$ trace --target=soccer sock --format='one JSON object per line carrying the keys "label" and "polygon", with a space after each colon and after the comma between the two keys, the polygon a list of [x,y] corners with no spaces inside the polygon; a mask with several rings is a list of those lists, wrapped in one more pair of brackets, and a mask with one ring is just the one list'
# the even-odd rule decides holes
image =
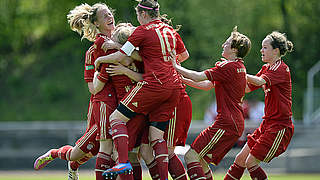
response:
{"label": "soccer sock", "polygon": [[166,141],[162,139],[158,139],[151,142],[151,145],[155,153],[155,159],[157,162],[157,164],[159,171],[160,180],[167,180],[168,178],[168,150]]}
{"label": "soccer sock", "polygon": [[241,178],[243,174],[245,169],[247,168],[243,167],[242,167],[235,163],[232,163],[234,164],[230,166],[229,171],[228,169],[226,176],[225,174],[224,180],[232,180],[239,179]]}
{"label": "soccer sock", "polygon": [[209,171],[208,170],[205,174],[206,180],[213,180],[212,174],[210,168]]}
{"label": "soccer sock", "polygon": [[142,170],[141,166],[139,162],[135,163],[131,163],[133,170],[133,176],[134,180],[142,180]]}
{"label": "soccer sock", "polygon": [[103,152],[99,152],[96,159],[95,172],[96,176],[96,180],[104,180],[104,177],[102,175],[103,172],[108,169],[112,167],[113,165],[113,160],[111,159],[111,155],[107,154]]}
{"label": "soccer sock", "polygon": [[69,145],[66,145],[58,149],[53,149],[51,152],[52,159],[53,158],[59,158],[65,160],[70,161],[70,155],[73,148],[73,147]]}
{"label": "soccer sock", "polygon": [[76,161],[72,161],[70,162],[70,166],[72,170],[77,170],[80,166],[81,165],[85,163],[92,157],[94,157],[89,153],[87,153],[84,157]]}
{"label": "soccer sock", "polygon": [[187,172],[190,178],[190,180],[196,180],[196,179],[205,177],[205,175],[203,171],[203,169],[200,163],[201,162],[192,162],[188,164],[187,165],[187,170],[188,168]]}
{"label": "soccer sock", "polygon": [[159,179],[159,171],[157,165],[157,161],[155,159],[149,164],[147,164],[147,166],[149,170],[150,175],[153,180],[155,180]]}
{"label": "soccer sock", "polygon": [[118,119],[115,119],[111,121],[110,125],[112,129],[112,138],[114,142],[116,150],[117,150],[118,154],[118,162],[121,163],[126,163],[128,160],[128,135],[127,128],[125,123]]}
{"label": "soccer sock", "polygon": [[187,177],[186,172],[183,165],[181,161],[175,153],[171,153],[169,157],[169,163],[168,168],[169,172],[173,179],[178,180],[187,180]]}
{"label": "soccer sock", "polygon": [[119,174],[121,180],[134,180],[133,174]]}
{"label": "soccer sock", "polygon": [[255,166],[254,166],[248,169],[249,173],[251,178],[255,180],[266,180],[267,178],[267,176],[263,169],[258,165],[257,165]]}

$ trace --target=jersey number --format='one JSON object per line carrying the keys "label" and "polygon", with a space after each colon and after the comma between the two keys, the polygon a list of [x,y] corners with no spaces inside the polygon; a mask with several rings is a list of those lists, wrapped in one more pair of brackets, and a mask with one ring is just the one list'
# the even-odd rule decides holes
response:
{"label": "jersey number", "polygon": [[[176,44],[176,40],[174,34],[174,32],[170,29],[165,27],[162,31],[163,34],[161,34],[161,32],[159,28],[155,29],[156,32],[159,38],[161,46],[163,57],[164,61],[167,62],[171,59],[167,58],[169,57],[171,52],[175,52]],[[173,41],[173,47],[171,47],[168,36],[171,36]]]}

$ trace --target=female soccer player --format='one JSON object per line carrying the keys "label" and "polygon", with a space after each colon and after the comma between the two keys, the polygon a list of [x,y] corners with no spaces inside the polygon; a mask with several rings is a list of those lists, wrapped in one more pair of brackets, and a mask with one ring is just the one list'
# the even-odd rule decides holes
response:
{"label": "female soccer player", "polygon": [[290,71],[289,67],[284,62],[282,58],[287,52],[291,52],[293,48],[292,42],[288,40],[284,34],[277,32],[273,32],[266,36],[262,43],[262,47],[260,51],[262,55],[262,61],[266,63],[256,75],[247,75],[248,85],[246,92],[250,92],[259,88],[263,88],[265,95],[265,115],[262,117],[263,121],[257,129],[250,135],[248,135],[248,140],[246,144],[237,155],[233,164],[229,169],[224,179],[229,180],[240,179],[242,176],[245,168],[247,168],[252,179],[263,180],[267,179],[267,175],[259,165],[261,161],[268,163],[274,158],[280,155],[286,150],[294,131],[294,126],[291,119],[292,113],[291,109],[292,101],[291,93],[292,89]]}
{"label": "female soccer player", "polygon": [[128,56],[134,51],[136,47],[139,47],[139,53],[143,59],[145,73],[142,75],[144,80],[139,82],[127,95],[120,103],[117,109],[110,117],[110,122],[112,130],[112,134],[115,146],[119,154],[119,164],[110,169],[105,172],[107,174],[117,174],[124,173],[132,169],[131,165],[128,161],[128,135],[125,123],[138,113],[142,113],[148,115],[150,123],[149,132],[149,139],[154,150],[160,173],[160,179],[168,179],[168,151],[166,143],[163,138],[164,131],[166,127],[179,98],[181,86],[180,80],[169,59],[171,51],[176,49],[176,33],[172,27],[162,22],[159,17],[159,5],[157,1],[151,0],[142,0],[136,8],[137,18],[141,25],[133,33],[122,47],[120,51],[99,59],[95,66],[98,66],[106,60],[112,59],[118,61]]}
{"label": "female soccer player", "polygon": [[187,172],[191,180],[202,178],[212,179],[211,172],[207,163],[214,163],[216,166],[237,141],[242,134],[244,127],[243,109],[241,105],[245,93],[246,81],[246,70],[242,59],[249,53],[251,46],[251,42],[248,37],[238,32],[236,28],[222,46],[223,50],[222,55],[225,59],[221,62],[216,63],[216,66],[210,69],[200,72],[198,72],[184,68],[179,65],[173,60],[174,66],[181,75],[185,78],[187,78],[186,82],[192,86],[204,89],[209,89],[215,87],[218,114],[215,123],[200,133],[200,134],[192,144],[185,156],[185,160],[188,168]]}
{"label": "female soccer player", "polygon": [[[96,163],[96,179],[103,179],[102,174],[103,170],[113,165],[110,156],[112,148],[111,136],[107,139],[107,134],[104,127],[104,124],[109,123],[108,118],[110,114],[116,107],[116,99],[113,88],[112,86],[108,85],[101,91],[97,93],[94,89],[93,85],[94,69],[94,60],[98,57],[107,54],[100,48],[105,40],[110,37],[115,27],[113,14],[111,9],[105,4],[101,3],[97,3],[92,6],[85,4],[75,7],[67,16],[71,29],[77,32],[81,35],[83,34],[82,38],[85,38],[94,43],[86,53],[85,72],[85,79],[88,84],[89,92],[94,95],[91,98],[88,116],[88,127],[85,134],[78,140],[75,147],[67,145],[57,149],[52,149],[35,161],[34,168],[37,170],[42,168],[56,158],[58,158],[70,161],[76,161],[87,155],[85,154],[99,148],[99,144],[96,140],[96,138],[107,141],[111,143],[108,147],[100,147],[104,149],[99,152]],[[80,163],[72,162],[69,166],[71,169],[76,170]],[[77,171],[70,170],[69,173],[73,179],[77,179]],[[83,161],[79,161],[83,163],[90,157],[88,157]],[[95,151],[91,156],[98,154]],[[104,152],[110,152],[110,154],[105,154]],[[101,120],[100,117],[104,117]]]}

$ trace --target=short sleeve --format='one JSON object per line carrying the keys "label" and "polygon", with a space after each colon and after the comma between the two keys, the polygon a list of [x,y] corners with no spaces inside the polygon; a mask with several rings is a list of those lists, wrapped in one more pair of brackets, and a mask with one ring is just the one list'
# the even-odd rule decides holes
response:
{"label": "short sleeve", "polygon": [[143,27],[142,26],[138,26],[140,27],[137,27],[133,33],[129,36],[128,41],[135,47],[139,47],[143,40],[145,35],[144,33],[145,31]]}
{"label": "short sleeve", "polygon": [[95,70],[94,69],[94,53],[95,49],[94,46],[92,46],[87,50],[85,58],[84,73],[84,80],[87,82],[92,82],[93,80]]}
{"label": "short sleeve", "polygon": [[101,66],[98,77],[97,78],[101,81],[105,83],[109,80],[109,75],[106,71],[106,68],[109,67],[109,64],[103,63]]}
{"label": "short sleeve", "polygon": [[205,73],[208,79],[209,80],[213,82],[214,81],[221,81],[219,82],[228,81],[229,79],[230,73],[233,73],[230,70],[230,63],[229,61],[225,61],[221,63],[219,63],[214,67],[205,71]]}
{"label": "short sleeve", "polygon": [[185,50],[186,52],[186,49],[181,37],[177,32],[176,35],[176,54],[180,54],[184,52]]}
{"label": "short sleeve", "polygon": [[289,73],[289,68],[287,67],[282,66],[275,70],[269,70],[264,74],[261,75],[261,76],[266,82],[269,86],[274,85],[288,81],[288,75],[285,74]]}

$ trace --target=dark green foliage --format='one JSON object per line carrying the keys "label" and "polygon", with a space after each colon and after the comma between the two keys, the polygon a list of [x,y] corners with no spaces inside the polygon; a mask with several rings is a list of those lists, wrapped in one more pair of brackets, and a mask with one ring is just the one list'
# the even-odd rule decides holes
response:
{"label": "dark green foliage", "polygon": [[[93,4],[100,1],[58,0],[0,0],[0,100],[1,116],[0,121],[23,120],[74,120],[85,119],[89,97],[87,86],[83,79],[83,66],[85,52],[90,45],[87,40],[80,41],[80,36],[76,33],[71,31],[67,23],[66,16],[70,10],[81,3]],[[221,55],[221,45],[230,34],[236,24],[240,32],[246,34],[252,41],[252,49],[245,61],[248,73],[255,74],[263,64],[260,55],[261,42],[266,35],[274,30],[286,33],[288,37],[294,44],[295,48],[293,53],[289,54],[284,58],[291,69],[293,84],[293,108],[295,119],[302,119],[304,94],[306,90],[306,72],[319,60],[320,50],[320,24],[320,5],[318,0],[301,1],[297,0],[230,0],[226,1],[212,0],[178,0],[174,1],[160,1],[162,14],[166,13],[173,21],[174,25],[182,24],[180,33],[190,54],[190,58],[182,65],[198,71],[212,67]],[[109,0],[104,2],[117,11],[115,15],[117,22],[130,22],[134,25],[138,25],[134,8],[137,3],[132,0]],[[214,98],[214,94],[212,90],[208,92],[187,88],[193,103],[193,119],[202,119],[206,108]],[[263,92],[256,92],[246,96],[250,98],[258,98],[263,100]]]}

